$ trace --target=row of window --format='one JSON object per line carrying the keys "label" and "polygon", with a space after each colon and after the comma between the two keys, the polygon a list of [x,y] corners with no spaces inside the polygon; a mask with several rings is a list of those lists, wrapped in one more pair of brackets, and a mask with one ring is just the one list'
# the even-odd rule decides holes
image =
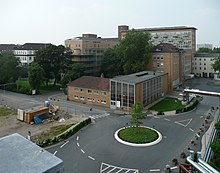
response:
{"label": "row of window", "polygon": [[163,56],[153,56],[153,59],[156,60],[156,59],[159,60],[159,59],[162,60],[164,59]]}
{"label": "row of window", "polygon": [[[74,99],[78,100],[78,99],[82,101],[86,100],[85,99],[85,97],[84,96],[80,96],[74,95]],[[98,98],[97,103],[99,103],[106,104],[106,100],[103,99],[99,100]],[[88,96],[87,101],[91,102],[95,102],[95,99],[90,97],[89,98]]]}
{"label": "row of window", "polygon": [[[199,66],[199,70],[202,70],[201,66],[200,68]],[[197,67],[195,67],[195,70],[197,70]],[[204,70],[206,70],[206,67],[204,67]]]}
{"label": "row of window", "polygon": [[164,63],[162,62],[153,62],[153,67],[160,67],[160,68],[164,67]]}
{"label": "row of window", "polygon": [[32,50],[28,51],[14,51],[14,54],[19,55],[25,55],[30,54],[34,54],[34,51]]}
{"label": "row of window", "polygon": [[[206,58],[195,58],[195,62],[197,60],[201,61],[203,59],[205,62],[206,60]],[[214,59],[215,58],[211,58],[210,61],[213,61]]]}
{"label": "row of window", "polygon": [[34,59],[34,57],[20,57],[18,58],[22,61],[28,61],[26,60],[33,61]]}
{"label": "row of window", "polygon": [[[99,95],[99,91],[97,90],[86,89],[80,88],[76,88],[75,86],[74,91],[87,92],[93,94],[91,93],[98,95]],[[107,95],[107,92],[106,91],[101,91],[101,95],[105,95],[103,96]]]}

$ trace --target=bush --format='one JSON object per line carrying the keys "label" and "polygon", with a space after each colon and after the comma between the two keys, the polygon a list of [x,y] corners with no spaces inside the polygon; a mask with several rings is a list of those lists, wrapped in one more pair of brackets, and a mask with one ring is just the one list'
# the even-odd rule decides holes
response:
{"label": "bush", "polygon": [[38,145],[41,147],[45,147],[58,142],[65,140],[73,135],[77,132],[82,128],[91,123],[91,119],[89,119],[91,118],[87,119],[81,122],[71,129],[67,131],[65,131],[67,132],[59,136],[55,137],[54,137],[51,139],[44,140],[42,141],[38,141],[37,144]]}

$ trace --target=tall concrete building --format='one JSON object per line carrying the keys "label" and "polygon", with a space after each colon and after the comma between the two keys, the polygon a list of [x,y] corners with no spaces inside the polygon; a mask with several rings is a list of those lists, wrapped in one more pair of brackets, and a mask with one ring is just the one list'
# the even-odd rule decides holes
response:
{"label": "tall concrete building", "polygon": [[[151,40],[153,45],[155,46],[161,43],[165,43],[172,44],[178,48],[183,50],[183,60],[184,62],[183,67],[184,77],[187,77],[191,72],[192,74],[192,68],[191,63],[192,65],[192,60],[196,52],[196,30],[198,30],[194,27],[178,26],[176,27],[167,27],[151,28],[135,29],[133,30],[138,31],[149,32],[151,35]],[[129,30],[128,26],[127,28],[123,25],[122,29],[120,30],[119,39],[124,39],[125,35]]]}
{"label": "tall concrete building", "polygon": [[77,37],[70,39],[65,40],[65,47],[72,49],[73,55],[72,61],[75,63],[82,63],[85,65],[86,69],[86,74],[98,75],[99,71],[100,71],[101,63],[103,59],[103,54],[107,49],[112,48],[117,44],[118,44],[118,38],[103,38],[99,37],[98,38],[96,34],[84,34],[80,37]]}

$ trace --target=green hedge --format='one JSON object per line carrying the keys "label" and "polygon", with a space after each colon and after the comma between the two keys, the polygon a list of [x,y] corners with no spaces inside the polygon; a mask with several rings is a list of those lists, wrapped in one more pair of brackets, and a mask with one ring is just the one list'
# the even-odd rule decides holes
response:
{"label": "green hedge", "polygon": [[81,129],[87,125],[91,123],[91,119],[89,118],[77,124],[72,128],[72,127],[70,128],[62,134],[54,137],[51,139],[44,140],[42,141],[38,141],[37,144],[38,145],[41,147],[45,147],[50,145],[55,144],[64,140],[65,140],[73,135]]}
{"label": "green hedge", "polygon": [[193,102],[194,103],[181,109],[177,109],[176,112],[176,114],[190,111],[192,110],[198,105],[199,101],[197,100],[196,100]]}

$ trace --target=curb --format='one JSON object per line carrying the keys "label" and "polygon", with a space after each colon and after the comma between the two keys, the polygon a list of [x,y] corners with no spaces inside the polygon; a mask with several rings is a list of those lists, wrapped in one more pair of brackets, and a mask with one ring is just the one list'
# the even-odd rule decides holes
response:
{"label": "curb", "polygon": [[144,144],[137,144],[124,141],[118,137],[118,134],[120,130],[125,129],[125,127],[119,129],[115,132],[114,136],[116,140],[120,143],[124,144],[125,145],[136,147],[146,147],[155,145],[161,141],[162,140],[162,136],[160,132],[152,128],[145,126],[140,126],[138,127],[143,127],[156,131],[158,135],[158,139],[152,142]]}

